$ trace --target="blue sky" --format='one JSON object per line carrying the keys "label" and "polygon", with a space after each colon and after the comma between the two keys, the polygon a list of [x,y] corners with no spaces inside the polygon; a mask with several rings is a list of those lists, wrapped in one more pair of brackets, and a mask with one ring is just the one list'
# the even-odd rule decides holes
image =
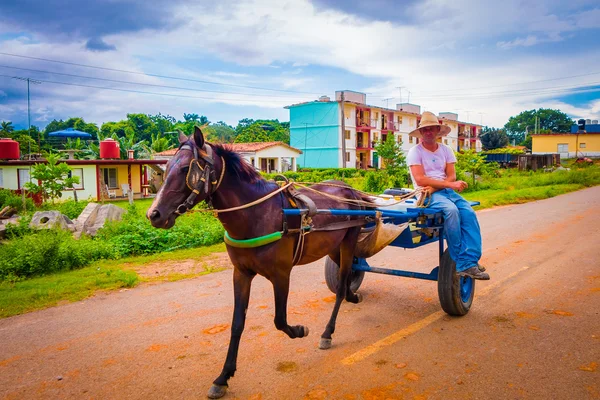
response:
{"label": "blue sky", "polygon": [[212,121],[222,120],[234,126],[242,118],[274,118],[290,120],[285,105],[316,99],[342,89],[366,92],[368,104],[393,107],[400,99],[421,105],[423,110],[457,112],[460,119],[498,127],[523,110],[542,107],[560,109],[574,118],[600,119],[600,6],[597,1],[573,0],[567,2],[556,0],[525,2],[520,0],[486,1],[431,0],[427,1],[359,0],[246,0],[149,2],[140,0],[89,0],[83,8],[78,0],[5,0],[0,3],[0,120],[9,120],[21,128],[27,124],[27,85],[13,76],[30,77],[43,83],[31,86],[31,124],[43,127],[52,120],[77,116],[96,123],[124,119],[129,112],[169,114],[181,119],[184,112],[205,115]]}

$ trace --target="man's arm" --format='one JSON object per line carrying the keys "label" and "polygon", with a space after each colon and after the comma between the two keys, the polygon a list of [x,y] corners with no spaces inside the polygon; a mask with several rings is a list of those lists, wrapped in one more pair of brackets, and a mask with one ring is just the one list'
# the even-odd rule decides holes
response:
{"label": "man's arm", "polygon": [[[410,165],[411,172],[418,186],[424,187],[428,186],[434,189],[440,190],[441,189],[449,188],[454,190],[460,192],[468,186],[466,182],[462,181],[456,181],[456,177],[454,165],[453,163],[446,163],[446,173],[448,174],[450,167],[453,176],[450,176],[443,181],[431,178],[425,175],[424,169],[422,165]],[[449,182],[448,178],[452,178],[453,180]]]}

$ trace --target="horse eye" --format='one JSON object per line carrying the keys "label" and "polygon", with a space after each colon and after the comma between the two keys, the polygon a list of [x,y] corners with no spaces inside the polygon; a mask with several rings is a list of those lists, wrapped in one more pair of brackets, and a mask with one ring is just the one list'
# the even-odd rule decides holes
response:
{"label": "horse eye", "polygon": [[189,166],[186,166],[182,168],[182,171],[186,174],[187,174],[189,170]]}

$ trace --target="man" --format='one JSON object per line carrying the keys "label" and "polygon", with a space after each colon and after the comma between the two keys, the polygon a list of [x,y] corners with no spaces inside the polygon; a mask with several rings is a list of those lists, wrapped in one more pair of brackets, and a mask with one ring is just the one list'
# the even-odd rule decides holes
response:
{"label": "man", "polygon": [[456,271],[459,276],[467,276],[475,279],[490,280],[489,274],[485,272],[485,268],[479,265],[482,250],[480,229],[475,212],[467,201],[457,193],[467,188],[468,184],[463,181],[457,181],[455,168],[456,158],[452,149],[445,145],[437,142],[436,138],[448,135],[450,131],[450,126],[440,124],[436,116],[430,112],[423,112],[418,128],[411,132],[410,136],[420,138],[420,143],[408,152],[407,161],[415,189],[420,188],[426,188],[432,194],[428,206],[442,210],[444,215],[444,230],[451,258],[456,262]]}

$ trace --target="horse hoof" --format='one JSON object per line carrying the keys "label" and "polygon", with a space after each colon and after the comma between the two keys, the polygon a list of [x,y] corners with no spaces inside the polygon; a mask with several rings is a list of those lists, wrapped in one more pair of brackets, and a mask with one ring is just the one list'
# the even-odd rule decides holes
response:
{"label": "horse hoof", "polygon": [[356,293],[357,299],[357,301],[358,299],[357,304],[362,302],[363,300],[363,295],[359,293]]}
{"label": "horse hoof", "polygon": [[213,399],[217,399],[223,397],[226,393],[227,389],[227,385],[219,385],[213,384],[209,390],[207,396],[208,398]]}
{"label": "horse hoof", "polygon": [[324,338],[322,338],[320,339],[319,348],[323,350],[331,348],[332,344],[332,339]]}
{"label": "horse hoof", "polygon": [[301,327],[303,328],[303,336],[301,337],[307,337],[309,333],[309,328],[305,326]]}

